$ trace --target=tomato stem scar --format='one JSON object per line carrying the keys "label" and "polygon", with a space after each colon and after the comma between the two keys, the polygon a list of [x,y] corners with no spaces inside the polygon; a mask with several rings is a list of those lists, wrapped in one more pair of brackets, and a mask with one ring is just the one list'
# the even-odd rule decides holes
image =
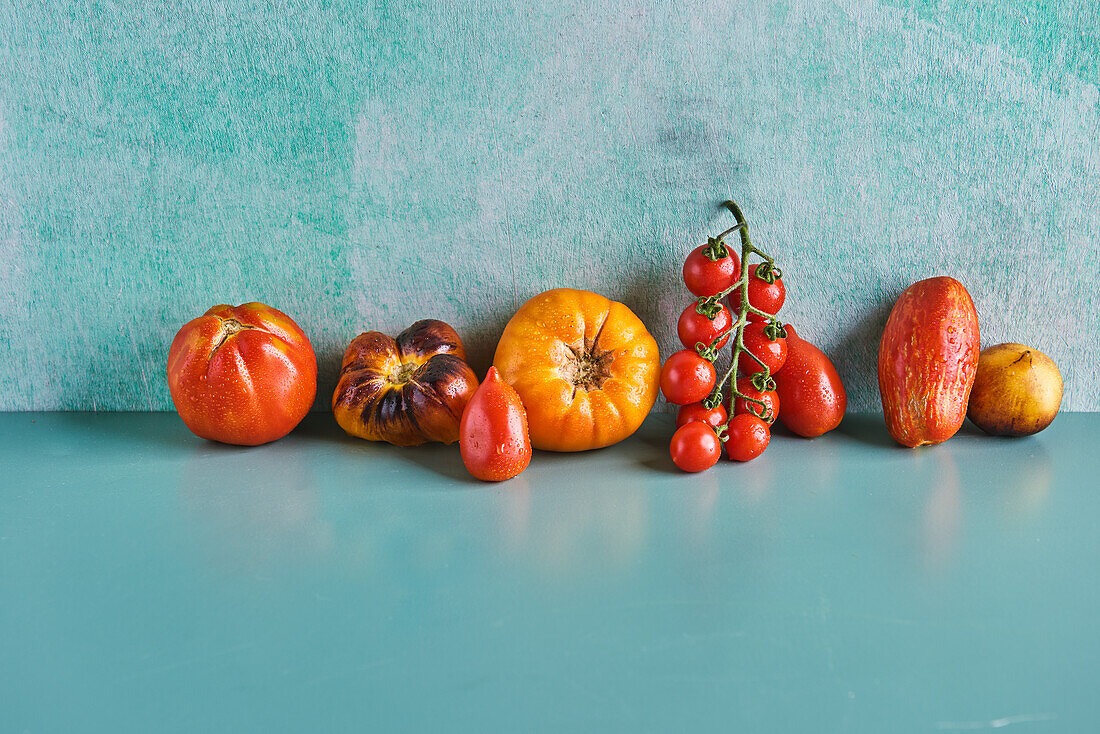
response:
{"label": "tomato stem scar", "polygon": [[208,362],[212,359],[214,355],[226,342],[230,337],[244,330],[253,329],[258,327],[245,324],[235,319],[226,319],[219,317],[220,323],[220,329],[217,340],[214,344],[208,357]]}

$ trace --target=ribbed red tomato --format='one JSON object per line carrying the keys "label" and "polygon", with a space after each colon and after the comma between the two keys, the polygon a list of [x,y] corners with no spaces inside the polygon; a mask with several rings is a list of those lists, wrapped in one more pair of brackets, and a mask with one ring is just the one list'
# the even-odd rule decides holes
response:
{"label": "ribbed red tomato", "polygon": [[287,435],[311,409],[316,393],[317,371],[315,354],[307,336],[289,316],[265,304],[254,302],[238,306],[218,305],[184,325],[176,335],[169,350],[167,374],[170,393],[179,415],[190,430],[200,437],[229,444],[256,445],[272,441]]}

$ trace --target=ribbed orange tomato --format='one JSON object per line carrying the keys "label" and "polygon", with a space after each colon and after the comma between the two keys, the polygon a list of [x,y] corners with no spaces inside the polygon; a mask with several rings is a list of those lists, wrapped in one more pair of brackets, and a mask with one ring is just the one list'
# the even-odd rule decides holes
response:
{"label": "ribbed orange tomato", "polygon": [[510,319],[497,346],[494,363],[502,378],[516,389],[527,411],[530,442],[535,448],[554,451],[579,451],[603,447],[619,442],[636,431],[656,401],[660,371],[658,345],[629,307],[588,291],[556,288],[533,297]]}

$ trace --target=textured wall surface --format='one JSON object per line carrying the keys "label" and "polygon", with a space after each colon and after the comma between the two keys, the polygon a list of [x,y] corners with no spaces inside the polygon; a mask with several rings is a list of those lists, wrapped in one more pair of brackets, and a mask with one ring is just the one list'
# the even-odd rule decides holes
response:
{"label": "textured wall surface", "polygon": [[786,275],[789,319],[834,356],[857,410],[878,408],[873,359],[888,308],[906,284],[926,276],[951,273],[969,287],[979,309],[985,344],[1020,340],[1050,353],[1064,370],[1067,409],[1100,410],[1100,323],[1094,295],[1100,276],[1100,5],[1092,2],[745,2],[480,2],[351,3],[287,0],[107,1],[0,0],[0,409],[163,409],[171,406],[163,373],[168,345],[178,326],[216,303],[262,300],[291,313],[313,338],[321,364],[321,405],[326,403],[344,344],[362,329],[398,330],[421,316],[450,320],[468,342],[478,371],[486,367],[503,324],[526,298],[548,287],[571,286],[596,290],[633,306],[667,350],[675,344],[674,320],[689,298],[678,280],[682,255],[729,220],[716,206],[725,196],[739,200],[753,225],[754,242],[775,254]]}

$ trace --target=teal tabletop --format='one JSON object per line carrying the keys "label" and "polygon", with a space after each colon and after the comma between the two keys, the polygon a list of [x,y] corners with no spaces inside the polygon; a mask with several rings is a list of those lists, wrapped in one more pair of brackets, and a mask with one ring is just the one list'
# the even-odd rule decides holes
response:
{"label": "teal tabletop", "polygon": [[670,417],[653,415],[636,436],[607,450],[571,455],[536,453],[527,473],[498,485],[480,483],[467,476],[456,447],[395,448],[345,437],[327,414],[314,414],[287,439],[251,450],[214,444],[193,437],[174,414],[0,414],[0,732],[792,732],[1095,731],[1100,715],[1100,582],[1100,493],[1096,476],[1100,414],[1064,414],[1039,436],[1016,440],[988,438],[970,426],[944,445],[910,451],[892,445],[879,416],[849,416],[839,430],[812,442],[778,432],[764,456],[744,466],[726,462],[698,476],[676,472],[667,457]]}

